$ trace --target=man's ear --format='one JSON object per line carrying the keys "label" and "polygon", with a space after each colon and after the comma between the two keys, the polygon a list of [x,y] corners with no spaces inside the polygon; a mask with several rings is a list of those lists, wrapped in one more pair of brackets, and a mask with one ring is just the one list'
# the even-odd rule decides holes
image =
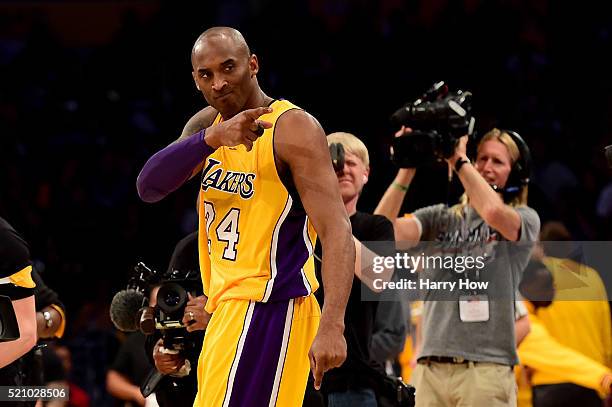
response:
{"label": "man's ear", "polygon": [[249,58],[249,64],[250,76],[253,77],[258,73],[259,69],[259,65],[257,56],[255,54],[251,54]]}
{"label": "man's ear", "polygon": [[199,91],[201,90],[197,81],[196,72],[194,71],[192,71],[192,77],[194,81],[196,87]]}

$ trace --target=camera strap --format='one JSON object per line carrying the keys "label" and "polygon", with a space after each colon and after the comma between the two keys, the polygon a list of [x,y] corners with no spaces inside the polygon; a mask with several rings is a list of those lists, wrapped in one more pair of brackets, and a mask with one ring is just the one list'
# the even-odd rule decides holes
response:
{"label": "camera strap", "polygon": [[146,399],[150,394],[154,393],[161,380],[165,376],[155,368],[151,369],[151,370],[142,384],[140,388],[142,394]]}

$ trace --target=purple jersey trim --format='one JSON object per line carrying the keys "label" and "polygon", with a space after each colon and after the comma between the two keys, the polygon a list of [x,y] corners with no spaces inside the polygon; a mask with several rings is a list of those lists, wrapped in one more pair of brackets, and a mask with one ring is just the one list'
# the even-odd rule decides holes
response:
{"label": "purple jersey trim", "polygon": [[307,223],[307,217],[305,213],[292,209],[281,226],[276,249],[276,265],[277,273],[269,300],[270,301],[278,301],[290,298],[296,298],[306,296],[310,294],[311,288],[303,274],[303,268],[310,255],[304,235],[304,228]]}
{"label": "purple jersey trim", "polygon": [[293,310],[293,300],[279,302],[267,303],[255,303],[253,313],[248,326],[244,345],[239,355],[236,355],[238,359],[236,372],[231,389],[231,394],[227,394],[224,406],[232,407],[255,406],[268,406],[273,398],[275,404],[286,353],[291,326]]}
{"label": "purple jersey trim", "polygon": [[303,268],[307,260],[312,254],[313,248],[307,232],[308,218],[305,212],[300,205],[294,205],[293,200],[289,194],[282,213],[276,223],[270,245],[270,268],[271,276],[267,283],[261,302],[278,301],[306,296],[312,293],[312,288],[304,273]]}

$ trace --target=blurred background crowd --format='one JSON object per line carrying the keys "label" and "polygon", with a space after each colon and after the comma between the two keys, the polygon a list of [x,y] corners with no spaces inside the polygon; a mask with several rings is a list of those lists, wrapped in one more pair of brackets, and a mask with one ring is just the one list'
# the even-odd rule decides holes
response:
{"label": "blurred background crowd", "polygon": [[[452,87],[473,91],[477,129],[484,130],[496,125],[518,130],[532,148],[534,170],[529,202],[543,221],[562,220],[575,240],[612,240],[612,171],[606,165],[602,147],[612,143],[612,19],[599,2],[566,3],[543,0],[454,1],[442,0],[350,0],[161,2],[157,1],[8,1],[0,3],[0,203],[0,213],[28,240],[36,267],[66,305],[69,322],[62,344],[72,352],[72,379],[87,392],[94,405],[112,405],[104,386],[106,370],[121,343],[107,315],[111,296],[126,284],[126,275],[140,259],[155,268],[166,269],[175,242],[196,228],[196,180],[159,204],[149,205],[138,200],[134,180],[148,156],[179,136],[186,119],[206,105],[192,82],[189,55],[194,39],[210,25],[229,25],[240,29],[260,60],[259,83],[270,96],[290,99],[316,116],[328,134],[341,129],[353,132],[365,142],[371,152],[372,180],[360,200],[360,209],[371,213],[396,171],[387,157],[393,131],[388,117],[401,105],[416,98],[435,81],[444,80]],[[432,203],[449,201],[460,194],[458,183],[443,189],[447,170],[442,166],[419,172],[408,194],[406,211]]]}

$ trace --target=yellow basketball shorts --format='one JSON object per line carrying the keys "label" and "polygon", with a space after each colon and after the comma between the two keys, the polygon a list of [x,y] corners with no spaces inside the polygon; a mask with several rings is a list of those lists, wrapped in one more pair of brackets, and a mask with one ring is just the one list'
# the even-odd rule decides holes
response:
{"label": "yellow basketball shorts", "polygon": [[229,300],[221,302],[213,314],[208,326],[198,364],[198,393],[194,403],[194,407],[264,407],[268,406],[293,407],[302,405],[309,369],[308,352],[317,331],[320,319],[320,308],[313,294],[309,296],[283,301],[263,303],[245,300]]}

